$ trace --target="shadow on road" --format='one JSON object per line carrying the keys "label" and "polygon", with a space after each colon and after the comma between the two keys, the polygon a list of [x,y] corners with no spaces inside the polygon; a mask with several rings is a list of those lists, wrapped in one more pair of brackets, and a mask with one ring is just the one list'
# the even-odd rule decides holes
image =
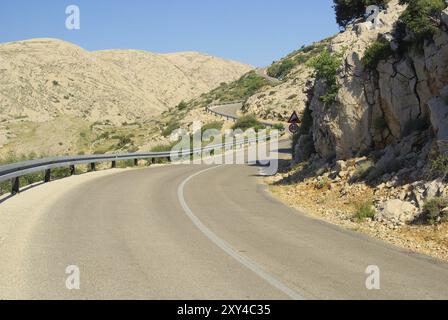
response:
{"label": "shadow on road", "polygon": [[[36,183],[32,185],[24,186],[26,187],[21,188],[20,193],[22,193],[30,190],[36,187],[43,185],[45,182],[41,181],[43,182]],[[16,195],[11,194],[4,197],[5,198],[0,199],[0,204],[1,204],[14,197],[18,195]]]}

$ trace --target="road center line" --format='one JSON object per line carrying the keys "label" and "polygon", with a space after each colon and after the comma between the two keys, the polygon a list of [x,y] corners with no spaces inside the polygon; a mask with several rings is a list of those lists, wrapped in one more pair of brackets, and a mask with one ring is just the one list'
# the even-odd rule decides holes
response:
{"label": "road center line", "polygon": [[304,300],[304,297],[274,277],[263,270],[260,266],[250,259],[239,254],[230,245],[215,234],[199,220],[186,203],[184,196],[184,190],[187,183],[193,178],[211,170],[222,167],[223,165],[217,166],[205,169],[194,174],[185,179],[178,187],[178,199],[185,213],[197,228],[216,245],[233,258],[246,267],[255,273],[274,287],[281,291],[294,300]]}

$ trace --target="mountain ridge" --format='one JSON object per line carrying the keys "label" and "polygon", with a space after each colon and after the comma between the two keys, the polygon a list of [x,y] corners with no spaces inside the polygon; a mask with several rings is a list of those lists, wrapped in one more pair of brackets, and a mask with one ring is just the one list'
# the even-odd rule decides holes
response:
{"label": "mountain ridge", "polygon": [[0,44],[0,72],[2,76],[0,82],[0,102],[1,120],[16,117],[24,117],[37,122],[52,120],[56,115],[65,114],[73,115],[89,121],[108,120],[114,124],[148,118],[162,112],[184,100],[188,100],[212,89],[224,81],[232,81],[253,68],[244,64],[196,52],[188,52],[161,54],[141,50],[123,49],[88,51],[72,43],[52,38],[39,38]]}

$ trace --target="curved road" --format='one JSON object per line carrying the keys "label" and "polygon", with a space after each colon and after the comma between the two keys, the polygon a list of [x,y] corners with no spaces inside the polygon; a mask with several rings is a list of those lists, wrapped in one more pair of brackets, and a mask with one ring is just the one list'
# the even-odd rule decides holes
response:
{"label": "curved road", "polygon": [[273,77],[269,76],[267,70],[268,68],[266,67],[264,68],[260,68],[256,69],[257,74],[272,83],[275,84],[281,83],[281,80],[278,79]]}
{"label": "curved road", "polygon": [[231,104],[223,105],[211,107],[212,110],[216,112],[222,116],[232,118],[234,119],[239,117],[239,112],[243,106],[243,104],[241,103],[233,103]]}
{"label": "curved road", "polygon": [[[27,191],[0,204],[0,298],[87,299],[361,299],[448,299],[448,265],[424,256],[415,255],[361,235],[315,220],[280,203],[269,195],[259,177],[260,167],[245,165],[171,165],[141,169],[92,173],[52,182]],[[377,264],[381,271],[381,290],[366,290],[366,267]],[[66,277],[65,270],[68,265],[77,265],[80,269],[80,290],[68,290],[65,286]]]}

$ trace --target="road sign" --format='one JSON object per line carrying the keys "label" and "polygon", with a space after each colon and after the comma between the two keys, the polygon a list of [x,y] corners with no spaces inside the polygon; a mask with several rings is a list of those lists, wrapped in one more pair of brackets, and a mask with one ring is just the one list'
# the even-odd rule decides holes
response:
{"label": "road sign", "polygon": [[288,121],[289,124],[296,124],[300,122],[300,120],[298,116],[296,111],[295,110]]}
{"label": "road sign", "polygon": [[299,131],[299,127],[296,123],[292,123],[289,127],[289,131],[293,134],[295,134]]}

